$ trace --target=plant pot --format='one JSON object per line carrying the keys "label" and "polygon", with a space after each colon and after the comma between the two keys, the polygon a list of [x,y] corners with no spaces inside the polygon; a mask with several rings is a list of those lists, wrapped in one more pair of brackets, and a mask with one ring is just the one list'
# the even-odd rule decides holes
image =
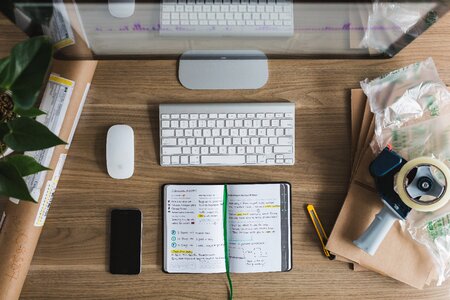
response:
{"label": "plant pot", "polygon": [[[14,108],[14,104],[11,95],[12,94],[7,91],[0,91],[0,118],[1,122],[6,122],[16,118],[16,115],[13,110]],[[9,148],[7,148],[1,152],[0,152],[3,156],[7,156],[14,151]],[[0,151],[6,147],[0,142]]]}

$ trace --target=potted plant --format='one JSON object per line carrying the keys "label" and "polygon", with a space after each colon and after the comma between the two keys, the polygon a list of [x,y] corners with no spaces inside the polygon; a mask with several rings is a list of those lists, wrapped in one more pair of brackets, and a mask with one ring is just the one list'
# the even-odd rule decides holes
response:
{"label": "potted plant", "polygon": [[53,47],[49,37],[39,36],[27,40],[16,45],[8,57],[0,59],[0,195],[36,202],[31,196],[23,177],[43,171],[48,169],[40,164],[33,158],[24,154],[25,151],[34,151],[52,147],[65,143],[46,127],[35,120],[35,117],[46,113],[34,107],[39,96],[44,82],[46,80],[53,53]]}

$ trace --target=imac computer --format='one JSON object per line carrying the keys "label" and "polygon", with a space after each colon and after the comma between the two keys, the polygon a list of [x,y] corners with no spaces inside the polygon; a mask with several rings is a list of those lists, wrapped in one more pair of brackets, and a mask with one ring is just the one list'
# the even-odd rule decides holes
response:
{"label": "imac computer", "polygon": [[0,4],[1,11],[29,35],[46,34],[54,39],[57,57],[72,59],[179,59],[178,76],[180,83],[188,89],[257,89],[265,85],[269,77],[268,59],[311,58],[391,58],[437,21],[449,10],[448,1],[308,1],[282,0],[123,0],[87,0],[67,1],[59,0],[19,1],[6,0]]}

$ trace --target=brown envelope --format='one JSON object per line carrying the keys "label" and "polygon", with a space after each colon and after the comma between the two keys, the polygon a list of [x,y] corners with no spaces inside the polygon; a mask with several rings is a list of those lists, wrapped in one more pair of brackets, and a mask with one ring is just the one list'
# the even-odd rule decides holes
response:
{"label": "brown envelope", "polygon": [[[373,180],[368,171],[368,166],[374,157],[369,144],[373,135],[373,117],[367,117],[367,110],[365,110],[358,141],[358,146],[363,148],[355,156],[355,160],[360,161],[354,163],[355,168],[354,177],[350,185],[350,189],[329,239],[327,249],[360,265],[355,269],[365,268],[393,278],[420,289],[432,279],[434,267],[431,258],[424,247],[412,240],[408,233],[403,232],[398,221],[393,227],[374,256],[370,256],[355,246],[352,241],[356,239],[364,232],[382,207],[382,203],[373,186]],[[354,101],[358,101],[360,105],[366,105],[364,93],[352,91],[352,109],[359,106]],[[352,121],[352,127],[358,130]],[[367,133],[363,134],[366,129]]]}
{"label": "brown envelope", "polygon": [[[17,204],[7,200],[4,210],[6,216],[0,231],[0,299],[18,299],[28,271],[42,228],[34,226],[42,199],[45,193],[41,193],[38,204],[22,201]],[[73,126],[76,126],[78,112],[82,104],[83,97],[92,79],[97,63],[96,61],[53,61],[52,72],[60,75],[65,78],[75,81],[75,84],[67,111],[59,135],[63,140],[68,141],[72,131]],[[68,150],[65,144],[55,147],[49,167],[53,169],[47,172],[45,179],[47,183],[53,178],[55,168],[61,155],[67,154]],[[3,214],[0,210],[0,219]]]}

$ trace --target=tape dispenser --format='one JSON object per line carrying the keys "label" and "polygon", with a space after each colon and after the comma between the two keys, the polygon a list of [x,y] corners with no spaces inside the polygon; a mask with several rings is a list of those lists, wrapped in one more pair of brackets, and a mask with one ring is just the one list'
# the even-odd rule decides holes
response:
{"label": "tape dispenser", "polygon": [[450,189],[447,187],[450,180],[450,169],[442,161],[429,157],[421,157],[407,161],[389,148],[385,148],[375,159],[370,166],[370,174],[374,177],[376,188],[384,204],[383,208],[375,217],[373,221],[362,236],[353,242],[358,247],[373,256],[396,220],[404,220],[412,209],[425,212],[434,211],[444,206],[450,198]]}

